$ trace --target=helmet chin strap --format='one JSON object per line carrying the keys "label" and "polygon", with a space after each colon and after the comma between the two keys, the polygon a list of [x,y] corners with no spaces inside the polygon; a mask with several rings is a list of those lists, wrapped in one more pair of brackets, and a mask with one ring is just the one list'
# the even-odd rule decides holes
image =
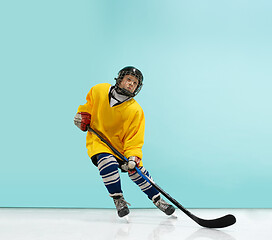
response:
{"label": "helmet chin strap", "polygon": [[116,87],[115,85],[116,92],[119,94],[124,95],[130,97],[134,97],[135,95],[136,94],[132,93],[129,91],[123,88],[121,88],[117,85]]}

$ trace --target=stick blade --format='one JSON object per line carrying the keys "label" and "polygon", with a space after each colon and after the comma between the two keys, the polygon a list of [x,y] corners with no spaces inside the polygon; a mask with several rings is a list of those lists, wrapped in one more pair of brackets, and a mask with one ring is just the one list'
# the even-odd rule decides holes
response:
{"label": "stick blade", "polygon": [[222,228],[227,227],[233,225],[236,221],[236,220],[235,216],[229,214],[222,217],[216,219],[208,220],[203,219],[195,217],[197,218],[193,219],[200,225],[203,227],[212,228]]}

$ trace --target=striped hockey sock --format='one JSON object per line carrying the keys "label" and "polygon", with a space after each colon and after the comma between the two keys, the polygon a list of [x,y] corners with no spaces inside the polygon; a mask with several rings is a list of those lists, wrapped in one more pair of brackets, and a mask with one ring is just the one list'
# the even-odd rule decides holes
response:
{"label": "striped hockey sock", "polygon": [[110,154],[104,153],[98,155],[98,163],[97,161],[99,171],[105,185],[107,189],[110,194],[110,196],[117,193],[122,193],[121,186],[120,177],[118,169],[118,164],[114,156]]}
{"label": "striped hockey sock", "polygon": [[[135,172],[131,174],[129,172],[129,176],[132,181],[137,184],[140,188],[148,197],[151,201],[154,196],[159,196],[160,194],[156,188],[155,188],[148,182],[144,179],[135,171]],[[148,171],[143,167],[139,167],[140,170],[146,175],[151,178],[151,177]]]}

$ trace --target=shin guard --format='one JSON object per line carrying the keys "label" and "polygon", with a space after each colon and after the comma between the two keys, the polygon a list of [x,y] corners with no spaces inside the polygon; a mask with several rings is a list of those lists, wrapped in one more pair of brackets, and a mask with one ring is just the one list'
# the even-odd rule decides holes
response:
{"label": "shin guard", "polygon": [[110,154],[104,153],[98,155],[98,160],[97,162],[99,171],[105,185],[110,195],[117,193],[122,193],[121,186],[120,177],[118,169],[118,163],[114,156]]}
{"label": "shin guard", "polygon": [[[135,171],[135,172],[129,174],[130,179],[139,186],[142,191],[148,196],[148,198],[152,200],[152,198],[156,195],[158,195],[159,197],[160,194],[156,188],[154,187],[148,182],[143,178]],[[151,177],[148,171],[143,167],[139,167],[140,170],[146,175],[151,178]]]}

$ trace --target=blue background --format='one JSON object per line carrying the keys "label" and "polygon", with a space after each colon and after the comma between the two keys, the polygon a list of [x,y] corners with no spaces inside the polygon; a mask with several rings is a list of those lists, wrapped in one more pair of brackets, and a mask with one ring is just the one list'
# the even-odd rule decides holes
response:
{"label": "blue background", "polygon": [[[271,109],[272,65],[272,2],[268,0],[251,1],[241,0],[199,0],[189,1],[171,0],[167,1],[143,0],[132,1],[124,0],[84,0],[74,1],[70,0],[24,1],[0,1],[0,25],[1,29],[0,48],[1,109],[0,128],[1,149],[0,154],[0,207],[75,207],[112,208],[113,204],[99,176],[97,169],[91,163],[85,150],[85,135],[73,125],[73,118],[79,105],[85,103],[86,94],[93,85],[103,82],[114,84],[114,78],[122,67],[133,64],[144,73],[144,87],[136,99],[144,109],[146,118],[146,131],[143,162],[158,184],[186,207],[191,208],[272,208],[272,113]],[[121,175],[126,200],[134,207],[148,208],[154,206],[125,175]]]}

